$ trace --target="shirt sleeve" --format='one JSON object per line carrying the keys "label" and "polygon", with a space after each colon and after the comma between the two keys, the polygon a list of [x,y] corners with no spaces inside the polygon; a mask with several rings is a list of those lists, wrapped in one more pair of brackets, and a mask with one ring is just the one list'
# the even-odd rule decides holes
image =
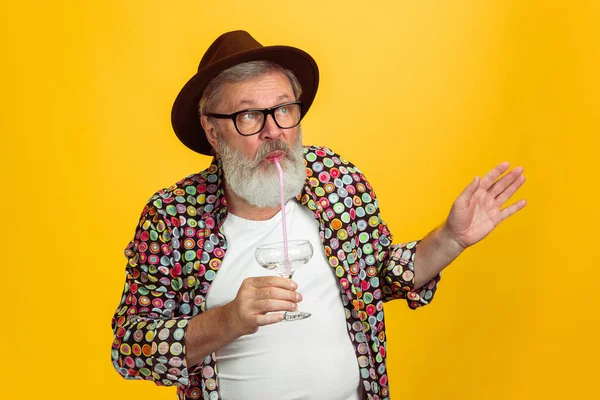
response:
{"label": "shirt sleeve", "polygon": [[379,235],[376,247],[376,257],[379,263],[379,277],[382,287],[383,296],[382,297],[384,301],[402,298],[407,300],[408,306],[413,310],[430,303],[437,289],[437,285],[441,278],[441,273],[436,276],[426,283],[419,289],[415,290],[414,259],[420,240],[397,244],[392,244],[392,236],[388,229],[386,224],[380,219],[378,231]]}
{"label": "shirt sleeve", "polygon": [[150,380],[161,386],[187,386],[189,382],[189,373],[199,373],[201,365],[194,366],[193,371],[189,372],[185,357],[185,337],[189,321],[192,317],[193,294],[173,251],[175,239],[171,230],[157,209],[151,205],[147,205],[143,211],[133,239],[125,249],[125,253],[127,260],[125,285],[120,303],[112,320],[112,326],[114,337],[111,354],[114,368],[126,379]]}

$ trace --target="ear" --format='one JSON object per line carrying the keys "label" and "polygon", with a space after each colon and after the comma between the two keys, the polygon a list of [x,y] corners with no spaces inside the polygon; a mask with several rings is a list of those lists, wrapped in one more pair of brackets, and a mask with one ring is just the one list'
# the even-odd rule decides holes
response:
{"label": "ear", "polygon": [[204,130],[208,141],[215,150],[217,146],[217,132],[216,128],[213,123],[209,120],[208,116],[204,115],[202,115],[200,121],[202,126]]}

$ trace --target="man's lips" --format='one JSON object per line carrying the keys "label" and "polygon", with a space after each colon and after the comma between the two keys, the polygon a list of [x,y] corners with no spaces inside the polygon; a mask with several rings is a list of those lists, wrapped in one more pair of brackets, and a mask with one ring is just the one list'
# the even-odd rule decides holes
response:
{"label": "man's lips", "polygon": [[285,153],[283,151],[279,150],[268,153],[267,156],[266,155],[265,160],[267,160],[271,162],[274,162],[276,158],[279,159],[280,159],[285,156]]}

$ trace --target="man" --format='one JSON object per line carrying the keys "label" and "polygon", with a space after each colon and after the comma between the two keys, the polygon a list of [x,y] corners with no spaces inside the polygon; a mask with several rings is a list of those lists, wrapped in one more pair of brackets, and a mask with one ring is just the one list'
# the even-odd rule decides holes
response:
{"label": "man", "polygon": [[[301,50],[284,46],[264,47],[244,31],[234,31],[220,36],[204,54],[197,73],[185,85],[175,102],[172,115],[174,130],[183,143],[196,152],[216,155],[209,168],[155,194],[145,206],[135,236],[125,251],[128,261],[124,294],[113,320],[114,339],[112,351],[113,366],[126,378],[152,380],[159,385],[177,385],[179,399],[384,399],[390,397],[386,370],[383,301],[404,297],[412,310],[431,302],[442,270],[468,247],[483,239],[503,220],[526,205],[523,200],[501,210],[502,206],[525,181],[519,166],[498,179],[508,168],[508,163],[502,163],[480,180],[477,176],[457,198],[445,223],[421,240],[394,245],[385,223],[380,220],[377,200],[369,183],[355,166],[329,149],[302,145],[300,122],[312,104],[318,85],[318,69],[313,59]],[[282,214],[276,161],[280,162],[284,177],[284,195],[290,239],[308,239],[314,248],[314,257],[288,281],[260,267],[253,257],[257,245],[281,241]],[[312,313],[309,319],[282,323],[283,313],[300,307]]]}

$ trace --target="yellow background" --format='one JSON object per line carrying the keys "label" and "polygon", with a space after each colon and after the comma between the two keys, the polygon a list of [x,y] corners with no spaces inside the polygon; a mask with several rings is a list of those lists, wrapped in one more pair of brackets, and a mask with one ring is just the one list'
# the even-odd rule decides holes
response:
{"label": "yellow background", "polygon": [[505,222],[485,240],[462,255],[446,272],[433,305],[412,313],[403,303],[387,304],[389,370],[393,399],[599,399],[599,349],[598,172],[600,97],[600,1],[429,1],[212,1],[19,1],[0,4],[2,244],[0,351],[0,399],[175,399],[174,389],[121,379],[110,364],[111,320],[124,283],[124,247],[131,238],[141,210],[150,194],[207,165],[209,158],[192,153],[178,142],[170,127],[170,107],[179,89],[194,72],[202,53],[221,32],[244,28],[264,44],[286,44],[303,48],[313,55],[322,69],[319,95],[303,124],[306,142],[329,146],[357,164],[376,187],[383,214],[398,241],[421,237],[443,221],[455,197],[472,179],[505,160],[524,167],[528,180],[516,199],[527,198],[529,206]]}

